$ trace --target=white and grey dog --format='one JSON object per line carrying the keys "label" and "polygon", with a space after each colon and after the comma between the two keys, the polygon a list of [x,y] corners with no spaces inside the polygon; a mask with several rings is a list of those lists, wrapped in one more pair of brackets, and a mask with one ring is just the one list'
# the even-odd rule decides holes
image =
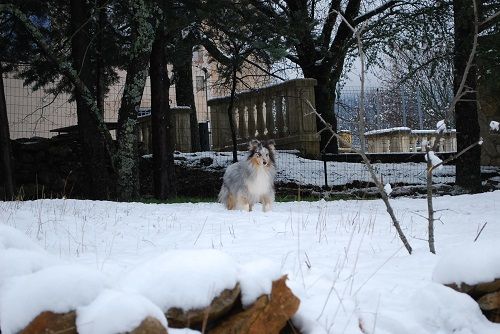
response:
{"label": "white and grey dog", "polygon": [[228,210],[234,210],[232,209],[251,211],[254,204],[260,202],[263,206],[263,211],[270,211],[275,196],[274,185],[274,178],[276,173],[275,164],[275,148],[273,139],[265,142],[261,142],[257,140],[252,140],[249,144],[249,151],[246,159],[230,165],[226,170],[223,179],[223,184],[219,194],[219,202],[223,203]]}

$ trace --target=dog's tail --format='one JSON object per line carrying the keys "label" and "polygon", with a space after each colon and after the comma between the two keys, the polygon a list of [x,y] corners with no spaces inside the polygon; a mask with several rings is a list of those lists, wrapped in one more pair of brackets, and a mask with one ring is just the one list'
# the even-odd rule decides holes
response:
{"label": "dog's tail", "polygon": [[234,199],[229,190],[227,186],[223,184],[219,193],[218,198],[218,202],[223,203],[228,210],[234,209],[235,205]]}

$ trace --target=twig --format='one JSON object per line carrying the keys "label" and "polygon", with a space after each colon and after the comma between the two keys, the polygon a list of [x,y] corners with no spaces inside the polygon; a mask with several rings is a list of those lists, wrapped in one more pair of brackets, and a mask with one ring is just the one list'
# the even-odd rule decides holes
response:
{"label": "twig", "polygon": [[488,222],[485,222],[479,231],[477,235],[474,240],[474,242],[476,242],[484,229],[486,227],[487,223]]}
{"label": "twig", "polygon": [[193,244],[193,245],[197,245],[196,244],[202,233],[204,229],[206,223],[208,219],[208,217],[207,217],[204,222],[201,229],[196,238]]}
{"label": "twig", "polygon": [[[481,145],[481,140],[471,144],[457,154],[450,157],[449,158],[434,165],[431,159],[430,153],[432,149],[435,153],[446,129],[439,128],[438,133],[431,149],[430,145],[426,145],[427,175],[427,183],[426,181],[427,193],[428,219],[428,241],[430,253],[436,253],[435,247],[434,226],[435,219],[434,216],[435,212],[433,206],[433,180],[432,182],[434,168],[435,169],[459,157],[477,145]],[[477,46],[478,32],[479,26],[476,0],[473,0],[474,18],[474,34],[472,48],[458,89],[447,111],[446,115],[450,115],[457,103],[470,90],[464,86],[469,72],[475,57]]]}

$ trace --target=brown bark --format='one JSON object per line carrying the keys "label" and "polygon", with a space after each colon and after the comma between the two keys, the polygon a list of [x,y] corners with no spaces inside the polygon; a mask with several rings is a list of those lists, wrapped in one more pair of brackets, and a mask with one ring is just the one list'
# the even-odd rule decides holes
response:
{"label": "brown bark", "polygon": [[[111,157],[106,149],[106,139],[99,130],[98,123],[93,115],[90,107],[90,103],[86,101],[89,97],[82,93],[81,89],[75,88],[75,93],[79,131],[83,154],[82,161],[86,172],[87,196],[93,199],[106,199],[110,197],[113,192],[111,184],[112,177],[111,168]],[[90,42],[89,37],[88,19],[90,14],[84,0],[71,0],[71,29],[74,35],[71,41],[71,54],[73,67],[82,82],[87,88],[92,87],[93,83],[89,57],[86,51]]]}
{"label": "brown bark", "polygon": [[196,152],[201,151],[199,129],[193,87],[192,60],[192,44],[184,41],[180,41],[177,50],[173,64],[173,70],[175,74],[176,101],[178,106],[187,106],[191,107],[190,116],[191,151]]}
{"label": "brown bark", "polygon": [[[454,60],[454,93],[457,94],[466,68],[473,45],[475,30],[475,17],[473,4],[473,0],[453,0],[454,16],[454,39],[455,43]],[[457,151],[461,152],[470,145],[478,141],[480,132],[478,118],[477,93],[476,95],[477,81],[477,72],[476,65],[474,60],[467,74],[465,84],[466,92],[455,105],[455,117],[457,133]],[[476,146],[463,154],[456,162],[456,184],[466,190],[473,193],[481,190],[480,160],[481,152],[480,146]]]}
{"label": "brown bark", "polygon": [[150,60],[151,96],[151,113],[152,135],[153,163],[153,172],[154,194],[157,199],[168,199],[176,196],[175,173],[173,157],[174,145],[171,122],[172,123],[168,96],[170,83],[168,75],[166,57],[164,47],[164,38],[161,32],[153,43]]}
{"label": "brown bark", "polygon": [[237,146],[236,129],[234,113],[234,107],[236,95],[237,73],[237,67],[233,66],[232,72],[231,85],[231,90],[230,99],[227,111],[227,113],[229,120],[231,134],[232,144],[233,163],[238,162],[237,153]]}
{"label": "brown bark", "polygon": [[150,4],[145,1],[135,0],[129,0],[128,5],[131,15],[131,46],[126,70],[127,74],[125,84],[118,116],[118,128],[117,135],[118,147],[116,155],[116,165],[118,178],[117,185],[117,194],[119,199],[126,201],[136,199],[139,195],[139,165],[137,111],[140,106],[143,92],[145,86],[152,46],[154,38],[153,27],[150,22],[150,15],[152,15]]}
{"label": "brown bark", "polygon": [[103,54],[104,50],[103,43],[103,34],[104,28],[106,23],[105,0],[97,0],[96,5],[97,6],[96,10],[98,13],[97,25],[96,34],[97,32],[96,41],[96,92],[97,106],[100,112],[104,115],[105,82],[104,77],[105,73],[104,68]]}
{"label": "brown bark", "polygon": [[11,200],[14,199],[15,194],[15,190],[13,174],[12,157],[9,126],[3,79],[3,68],[0,62],[0,165],[0,170],[3,175],[2,179],[5,189],[5,194],[0,194],[1,199]]}

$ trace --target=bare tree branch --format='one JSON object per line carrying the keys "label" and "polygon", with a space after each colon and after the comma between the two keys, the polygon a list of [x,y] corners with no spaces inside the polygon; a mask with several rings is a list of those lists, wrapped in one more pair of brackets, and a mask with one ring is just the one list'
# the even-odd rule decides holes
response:
{"label": "bare tree branch", "polygon": [[[434,226],[435,219],[434,216],[435,211],[433,207],[433,180],[432,182],[434,170],[451,161],[456,159],[477,145],[481,145],[482,140],[471,144],[457,154],[452,156],[447,159],[436,164],[432,161],[431,152],[436,152],[439,144],[446,130],[440,127],[437,129],[438,133],[431,149],[430,145],[426,145],[427,175],[427,183],[426,181],[427,193],[428,219],[428,241],[430,253],[436,253],[435,247]],[[475,57],[476,53],[479,28],[477,6],[476,0],[473,0],[474,18],[474,32],[473,43],[469,57],[458,89],[448,109],[447,115],[450,115],[457,103],[469,91],[465,86],[465,82]]]}
{"label": "bare tree branch", "polygon": [[399,1],[388,1],[388,2],[376,8],[371,11],[364,14],[354,19],[353,22],[354,26],[356,26],[361,23],[366,21],[375,16],[382,13],[388,9],[393,7],[403,2]]}

